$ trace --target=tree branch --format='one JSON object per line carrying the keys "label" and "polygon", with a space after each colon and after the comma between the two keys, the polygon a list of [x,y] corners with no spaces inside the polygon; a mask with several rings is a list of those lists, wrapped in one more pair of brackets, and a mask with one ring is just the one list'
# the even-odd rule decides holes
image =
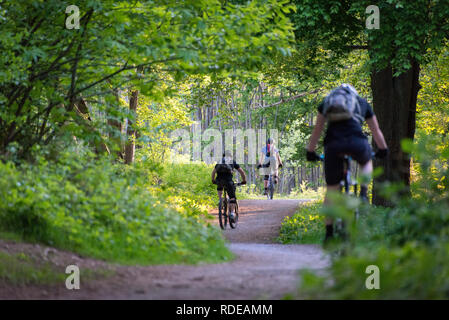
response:
{"label": "tree branch", "polygon": [[282,99],[281,97],[281,100],[275,103],[269,105],[263,106],[258,105],[262,108],[267,108],[275,106],[292,101],[293,101],[307,95],[319,93],[317,92],[321,91],[320,89],[316,89],[314,90],[309,92],[305,92],[288,98],[286,99]]}
{"label": "tree branch", "polygon": [[129,67],[127,61],[123,67],[108,75],[80,89],[73,94],[76,96],[80,93],[94,86],[107,80],[124,71],[127,70],[137,69],[137,68],[146,66],[151,65],[157,63],[161,63],[179,59],[179,57],[172,57],[174,58],[163,59],[165,60],[154,61],[147,63],[136,65],[130,66]]}
{"label": "tree branch", "polygon": [[368,50],[369,48],[369,46],[367,45],[349,45],[351,46],[346,46],[347,49],[358,50]]}

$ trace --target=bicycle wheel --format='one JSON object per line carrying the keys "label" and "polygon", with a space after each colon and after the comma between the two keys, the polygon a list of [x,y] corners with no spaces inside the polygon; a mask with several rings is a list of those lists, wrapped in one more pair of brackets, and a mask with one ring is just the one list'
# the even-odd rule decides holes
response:
{"label": "bicycle wheel", "polygon": [[270,196],[271,182],[271,176],[269,176],[267,188],[266,192],[267,200],[270,200]]}
{"label": "bicycle wheel", "polygon": [[219,210],[218,214],[219,218],[219,223],[222,230],[226,229],[227,223],[227,201],[225,197],[224,199],[220,199],[219,204]]}
{"label": "bicycle wheel", "polygon": [[334,229],[335,237],[343,241],[347,241],[348,239],[348,234],[346,226],[346,222],[341,218],[337,218],[335,222],[334,223]]}
{"label": "bicycle wheel", "polygon": [[274,192],[274,185],[275,184],[271,183],[269,190],[270,199],[273,200]]}
{"label": "bicycle wheel", "polygon": [[267,198],[268,200],[272,200],[273,199],[274,191],[274,187],[273,178],[270,174],[267,193]]}
{"label": "bicycle wheel", "polygon": [[235,205],[235,212],[234,221],[231,220],[233,219],[229,219],[229,223],[231,228],[234,229],[236,228],[239,216],[238,207],[238,202],[236,202]]}

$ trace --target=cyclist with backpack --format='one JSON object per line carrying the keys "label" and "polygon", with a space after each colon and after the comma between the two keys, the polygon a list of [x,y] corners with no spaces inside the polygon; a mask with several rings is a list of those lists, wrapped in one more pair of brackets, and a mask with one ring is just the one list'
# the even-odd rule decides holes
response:
{"label": "cyclist with backpack", "polygon": [[[324,162],[325,177],[327,188],[324,204],[329,206],[329,192],[338,192],[340,188],[340,182],[343,178],[344,155],[348,155],[358,162],[363,176],[360,195],[363,201],[368,202],[366,181],[370,181],[373,169],[372,158],[372,150],[362,130],[362,123],[366,121],[378,148],[376,157],[383,158],[388,155],[388,148],[383,135],[379,127],[377,119],[369,103],[359,96],[355,88],[348,84],[343,84],[331,92],[318,107],[318,116],[307,149],[307,161],[314,161],[322,160],[316,153],[315,149],[326,122],[328,123],[324,144],[325,155]],[[333,237],[333,219],[326,219],[326,232],[325,241]]]}
{"label": "cyclist with backpack", "polygon": [[212,183],[217,185],[217,191],[219,199],[221,200],[222,196],[223,189],[225,188],[229,196],[229,203],[230,219],[234,220],[235,215],[235,211],[236,197],[235,192],[236,188],[234,184],[233,178],[233,174],[234,170],[238,171],[242,179],[241,184],[246,184],[246,177],[245,173],[241,167],[233,160],[232,156],[232,152],[226,151],[223,155],[221,162],[216,164],[212,172]]}
{"label": "cyclist with backpack", "polygon": [[[269,168],[271,169],[266,169],[265,173],[268,171],[273,174],[274,182],[276,185],[278,181],[278,168],[282,168],[283,164],[279,154],[279,150],[275,146],[275,142],[273,138],[268,138],[265,146],[262,147],[260,157],[259,156],[260,161],[257,167],[258,169],[262,168]],[[264,195],[267,195],[268,186],[269,174],[265,174],[264,177]]]}

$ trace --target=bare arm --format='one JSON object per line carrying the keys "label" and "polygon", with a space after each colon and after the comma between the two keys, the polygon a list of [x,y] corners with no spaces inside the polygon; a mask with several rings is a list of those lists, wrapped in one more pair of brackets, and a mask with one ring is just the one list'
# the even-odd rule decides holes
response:
{"label": "bare arm", "polygon": [[325,122],[325,117],[320,113],[318,113],[318,114],[315,126],[312,133],[307,150],[311,152],[315,151],[316,146],[319,140],[321,134],[324,128]]}
{"label": "bare arm", "polygon": [[212,179],[212,183],[214,183],[215,179],[216,171],[215,167],[212,172],[211,179]]}
{"label": "bare arm", "polygon": [[245,173],[241,167],[238,169],[238,171],[239,173],[242,178],[242,182],[246,182],[246,177]]}
{"label": "bare arm", "polygon": [[276,153],[277,160],[279,165],[283,166],[283,164],[279,154],[279,153],[280,152]]}
{"label": "bare arm", "polygon": [[373,116],[373,117],[366,120],[366,121],[373,136],[374,140],[376,144],[379,149],[388,149],[385,139],[381,130],[380,130],[378,122],[376,116]]}
{"label": "bare arm", "polygon": [[264,160],[265,156],[263,152],[261,152],[259,158],[259,164],[262,165]]}

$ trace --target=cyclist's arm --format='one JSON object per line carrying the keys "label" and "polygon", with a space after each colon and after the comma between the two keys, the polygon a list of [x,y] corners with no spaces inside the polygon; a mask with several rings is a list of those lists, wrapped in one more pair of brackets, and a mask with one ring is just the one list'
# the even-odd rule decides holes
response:
{"label": "cyclist's arm", "polygon": [[374,114],[374,116],[366,120],[366,121],[373,136],[374,140],[376,144],[379,149],[388,149],[385,139],[381,130],[380,130],[378,122],[376,117]]}
{"label": "cyclist's arm", "polygon": [[261,151],[259,158],[259,163],[261,166],[264,162],[265,154],[262,152]]}
{"label": "cyclist's arm", "polygon": [[312,133],[307,150],[311,152],[314,152],[325,124],[325,117],[320,113],[318,113],[318,114],[315,126]]}
{"label": "cyclist's arm", "polygon": [[242,182],[246,182],[246,177],[245,173],[241,167],[237,170],[242,178]]}
{"label": "cyclist's arm", "polygon": [[211,175],[212,183],[214,183],[216,174],[216,169],[214,168]]}
{"label": "cyclist's arm", "polygon": [[279,152],[276,153],[278,163],[279,165],[283,165],[282,160],[281,160]]}

